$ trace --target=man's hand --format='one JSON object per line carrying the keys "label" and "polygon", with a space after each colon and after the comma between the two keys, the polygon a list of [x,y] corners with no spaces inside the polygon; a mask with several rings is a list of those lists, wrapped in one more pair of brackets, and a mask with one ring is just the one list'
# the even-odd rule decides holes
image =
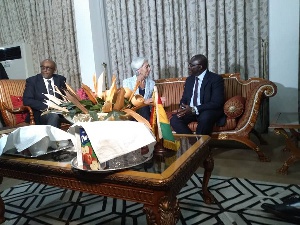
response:
{"label": "man's hand", "polygon": [[179,118],[187,114],[191,114],[192,112],[192,108],[188,105],[183,104],[179,107],[181,108],[177,110],[177,117]]}

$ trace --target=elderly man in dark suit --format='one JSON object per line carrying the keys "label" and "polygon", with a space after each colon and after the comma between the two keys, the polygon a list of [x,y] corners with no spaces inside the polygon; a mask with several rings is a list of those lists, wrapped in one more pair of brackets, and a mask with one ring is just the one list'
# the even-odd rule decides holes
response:
{"label": "elderly man in dark suit", "polygon": [[180,102],[180,108],[175,115],[172,116],[170,123],[176,133],[185,134],[193,134],[188,125],[190,122],[197,121],[198,125],[196,130],[196,134],[210,135],[212,133],[213,127],[216,123],[220,126],[224,125],[226,119],[223,111],[224,101],[224,83],[223,79],[220,75],[213,73],[208,70],[208,59],[203,55],[199,54],[192,57],[189,62],[188,70],[190,75],[186,80],[186,81],[182,98]]}
{"label": "elderly man in dark suit", "polygon": [[[55,95],[55,97],[62,98],[56,91],[54,87],[55,86],[62,90],[66,88],[66,79],[63,75],[53,74],[56,70],[56,64],[52,59],[47,59],[42,61],[40,65],[41,73],[26,79],[26,84],[25,89],[23,95],[23,104],[31,107],[33,111],[35,123],[38,125],[50,125],[60,128],[61,122],[65,120],[62,116],[54,113],[50,113],[43,115],[41,115],[43,111],[47,110],[48,106],[44,103],[47,98],[44,94],[48,94]],[[26,122],[29,122],[29,115],[27,119],[26,117]]]}

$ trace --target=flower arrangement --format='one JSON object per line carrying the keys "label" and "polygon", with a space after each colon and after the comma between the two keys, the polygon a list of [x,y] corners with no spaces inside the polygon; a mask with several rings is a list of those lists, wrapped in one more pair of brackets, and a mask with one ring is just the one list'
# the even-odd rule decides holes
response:
{"label": "flower arrangement", "polygon": [[83,88],[79,88],[77,91],[77,94],[81,100],[88,100],[88,97]]}
{"label": "flower arrangement", "polygon": [[90,121],[109,120],[126,120],[133,118],[140,122],[142,122],[152,130],[151,126],[147,120],[135,112],[139,108],[146,106],[143,96],[136,94],[135,93],[140,84],[138,80],[133,91],[128,88],[117,88],[115,74],[112,78],[112,84],[109,90],[102,90],[102,83],[98,81],[103,78],[101,74],[97,82],[94,74],[93,80],[95,92],[93,92],[86,84],[82,84],[81,88],[75,91],[67,84],[63,94],[56,86],[56,91],[61,95],[63,100],[57,98],[48,94],[44,94],[48,99],[45,103],[51,109],[44,113],[55,112],[63,114],[66,118],[68,117],[74,120],[78,115],[82,115]]}
{"label": "flower arrangement", "polygon": [[146,106],[143,96],[134,93],[140,85],[140,81],[137,81],[133,90],[121,87],[117,89],[116,82],[116,77],[112,76],[112,84],[109,90],[101,90],[102,83],[93,78],[95,93],[87,85],[83,84],[76,92],[67,84],[63,94],[56,86],[56,91],[61,95],[63,100],[57,98],[51,95],[45,94],[48,99],[45,103],[51,109],[43,113],[56,112],[63,114],[66,118],[70,117],[75,122],[79,118],[79,122],[87,122],[103,120],[128,120],[132,118],[145,124],[152,132],[156,136],[157,142],[164,140],[160,143],[166,148],[174,150],[178,150],[179,146],[179,142],[174,139],[168,119],[161,102],[161,97],[159,97],[156,87],[154,88],[153,99],[155,99],[151,116],[152,125],[144,118],[135,112],[139,108]]}

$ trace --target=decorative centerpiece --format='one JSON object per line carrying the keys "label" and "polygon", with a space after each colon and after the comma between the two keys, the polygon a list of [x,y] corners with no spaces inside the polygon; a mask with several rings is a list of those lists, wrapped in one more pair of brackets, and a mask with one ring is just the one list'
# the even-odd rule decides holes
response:
{"label": "decorative centerpiece", "polygon": [[[145,161],[145,154],[150,153],[146,159],[147,160],[152,157],[151,153],[156,149],[161,151],[165,148],[176,150],[179,148],[179,142],[175,142],[169,122],[158,95],[156,87],[155,86],[153,96],[154,104],[152,110],[151,123],[136,112],[137,109],[146,106],[144,102],[144,97],[135,93],[140,85],[140,81],[137,81],[133,91],[125,87],[116,88],[116,76],[113,74],[111,85],[108,90],[102,90],[103,73],[98,80],[93,75],[94,93],[87,85],[83,84],[77,92],[67,84],[63,93],[55,87],[57,92],[61,95],[62,100],[51,95],[45,94],[48,99],[45,103],[49,106],[50,110],[43,113],[51,113],[55,112],[60,113],[75,124],[68,131],[76,136],[75,148],[77,149],[77,158],[74,165],[78,169],[103,171],[114,170],[120,167],[118,163],[125,163],[121,168]],[[130,121],[132,118],[146,125],[147,129],[136,122]],[[149,149],[148,146],[156,141],[156,148]],[[88,144],[81,142],[89,139]],[[113,124],[107,121],[118,121]],[[92,123],[79,123],[81,122],[94,122]]]}
{"label": "decorative centerpiece", "polygon": [[95,74],[93,78],[95,93],[87,85],[83,84],[77,92],[71,88],[67,83],[63,94],[56,86],[56,91],[61,95],[63,100],[57,98],[48,94],[44,94],[48,99],[45,103],[50,109],[43,113],[51,113],[55,112],[60,113],[72,122],[88,122],[106,120],[128,120],[132,118],[136,119],[138,122],[142,122],[152,130],[150,123],[144,118],[135,112],[139,108],[146,106],[143,96],[136,94],[135,93],[140,84],[138,80],[133,91],[128,88],[117,88],[116,83],[116,76],[113,74],[111,87],[107,90],[102,90],[102,84],[99,80],[103,79],[101,74],[97,82]]}

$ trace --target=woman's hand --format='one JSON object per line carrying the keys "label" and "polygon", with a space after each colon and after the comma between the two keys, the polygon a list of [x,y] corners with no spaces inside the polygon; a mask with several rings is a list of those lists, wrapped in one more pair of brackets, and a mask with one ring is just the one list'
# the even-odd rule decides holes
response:
{"label": "woman's hand", "polygon": [[148,105],[153,105],[153,99],[151,98],[144,100],[144,103]]}

